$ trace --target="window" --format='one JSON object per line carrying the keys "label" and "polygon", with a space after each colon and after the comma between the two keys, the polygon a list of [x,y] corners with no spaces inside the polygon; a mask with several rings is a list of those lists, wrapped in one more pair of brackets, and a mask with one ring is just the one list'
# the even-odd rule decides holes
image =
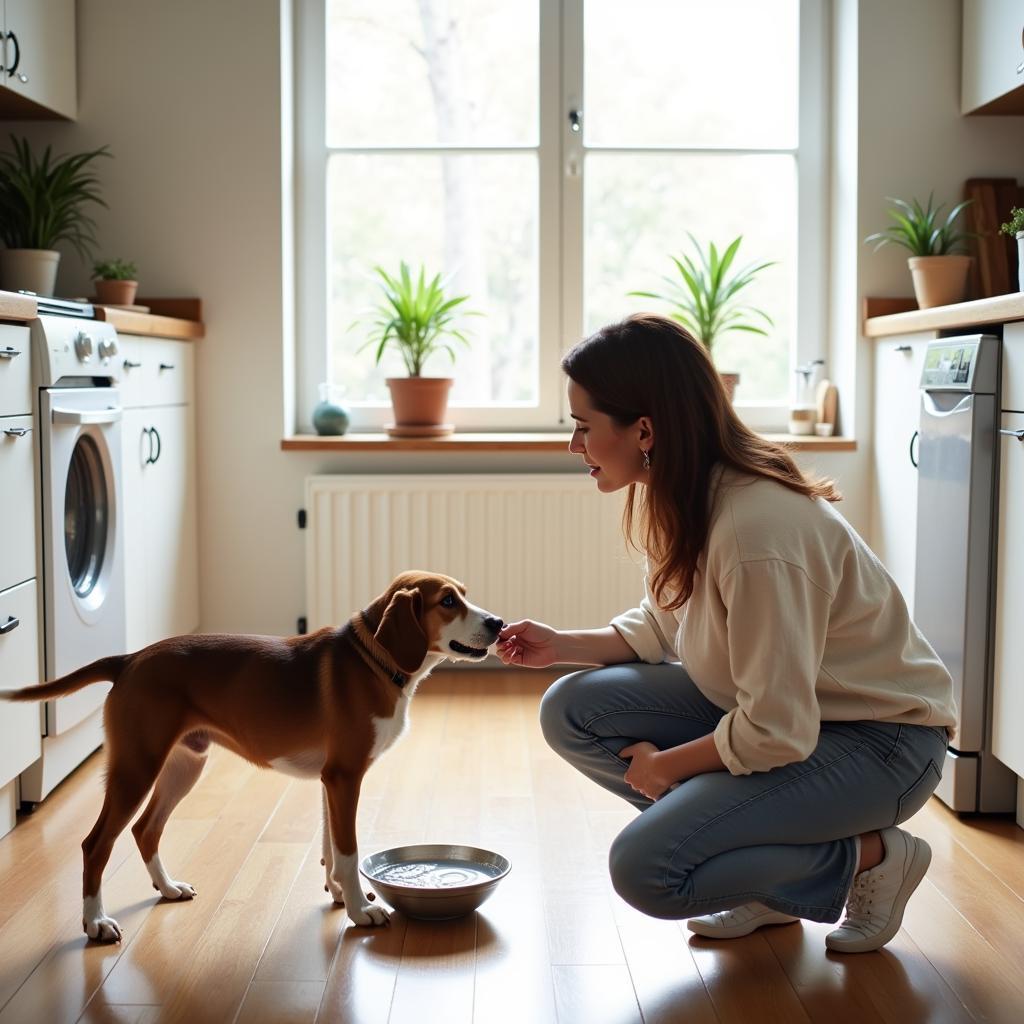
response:
{"label": "window", "polygon": [[721,246],[743,234],[737,263],[775,261],[744,293],[745,300],[770,314],[775,324],[768,337],[733,331],[715,348],[718,367],[742,374],[736,404],[754,427],[780,422],[794,363],[824,354],[824,126],[826,69],[823,0],[414,0],[298,0],[297,97],[299,378],[301,410],[312,410],[321,379],[340,385],[358,427],[383,425],[391,412],[384,377],[405,373],[394,352],[375,368],[361,320],[380,294],[372,268],[396,272],[400,260],[448,278],[453,292],[470,296],[464,307],[484,314],[466,321],[472,345],[458,349],[456,366],[439,354],[425,372],[455,377],[450,416],[461,428],[551,428],[565,421],[560,355],[585,333],[638,309],[669,310],[656,301],[627,296],[630,290],[662,290],[662,278],[674,273],[670,257],[689,249],[688,233]]}

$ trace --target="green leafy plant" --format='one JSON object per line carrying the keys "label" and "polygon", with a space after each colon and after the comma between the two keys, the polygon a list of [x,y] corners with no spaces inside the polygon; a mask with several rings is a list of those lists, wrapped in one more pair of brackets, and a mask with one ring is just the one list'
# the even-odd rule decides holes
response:
{"label": "green leafy plant", "polygon": [[687,232],[697,257],[685,254],[671,257],[679,277],[662,277],[670,289],[666,292],[632,291],[628,295],[663,300],[671,304],[671,317],[685,326],[712,353],[717,340],[727,331],[740,330],[767,336],[767,331],[755,322],[756,317],[773,327],[772,319],[762,310],[738,302],[737,294],[751,282],[759,272],[774,264],[773,262],[753,263],[729,273],[743,237],[738,235],[721,253],[712,241],[705,249],[691,233]]}
{"label": "green leafy plant", "polygon": [[454,362],[456,352],[444,339],[452,337],[468,347],[469,341],[455,325],[459,316],[481,315],[474,312],[456,309],[469,299],[467,295],[448,297],[440,273],[427,282],[425,270],[421,265],[418,276],[415,280],[408,265],[401,261],[398,276],[392,276],[379,266],[373,268],[379,279],[384,298],[369,315],[375,318],[371,321],[361,320],[356,323],[369,323],[372,328],[370,337],[359,351],[376,344],[375,360],[379,365],[389,344],[398,349],[410,377],[421,376],[424,363],[435,351],[445,350]]}
{"label": "green leafy plant", "polygon": [[1010,212],[1011,214],[1011,220],[1001,225],[1000,231],[1014,238],[1019,233],[1024,232],[1024,208],[1013,207]]}
{"label": "green leafy plant", "polygon": [[107,207],[98,190],[98,180],[87,167],[97,157],[111,155],[107,146],[87,152],[53,158],[48,145],[39,160],[35,157],[27,140],[12,136],[13,152],[0,154],[0,237],[8,248],[53,249],[57,243],[64,241],[72,245],[83,259],[87,259],[95,244],[95,225],[84,209],[89,202]]}
{"label": "green leafy plant", "polygon": [[94,263],[93,272],[95,278],[103,280],[135,280],[137,269],[133,262],[117,258]]}
{"label": "green leafy plant", "polygon": [[933,194],[930,194],[926,208],[915,197],[910,204],[892,197],[885,197],[896,206],[889,209],[888,214],[895,223],[883,231],[872,234],[865,239],[866,243],[876,242],[875,251],[887,244],[895,244],[904,247],[915,257],[953,254],[961,250],[966,240],[975,235],[955,230],[954,223],[959,214],[974,200],[966,200],[954,206],[945,219],[941,220],[941,212],[945,204],[933,206]]}

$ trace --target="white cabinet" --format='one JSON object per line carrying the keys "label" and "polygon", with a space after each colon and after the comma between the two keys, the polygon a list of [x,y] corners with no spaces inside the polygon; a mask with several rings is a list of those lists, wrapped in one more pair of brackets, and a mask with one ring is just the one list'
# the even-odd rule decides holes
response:
{"label": "white cabinet", "polygon": [[[42,678],[37,582],[37,514],[35,476],[35,439],[29,371],[29,330],[26,326],[0,324],[0,690],[35,684]],[[17,804],[17,776],[40,756],[41,738],[39,705],[0,702],[0,837],[14,827]]]}
{"label": "white cabinet", "polygon": [[4,44],[0,58],[0,115],[17,118],[44,118],[49,114],[72,120],[77,114],[75,24],[75,0],[2,0]]}
{"label": "white cabinet", "polygon": [[871,530],[870,545],[899,587],[909,607],[913,611],[917,528],[917,451],[916,438],[920,414],[919,386],[926,346],[937,335],[928,333],[882,339],[876,345],[874,379],[874,442],[873,461],[875,488],[871,512]]}
{"label": "white cabinet", "polygon": [[1018,0],[963,0],[961,110],[965,114],[1024,114],[1024,5]]}
{"label": "white cabinet", "polygon": [[163,638],[193,631],[199,624],[196,480],[196,452],[193,397],[193,351],[191,343],[123,336],[118,337],[124,373],[119,386],[125,408],[122,431],[124,480],[127,648],[133,651]]}

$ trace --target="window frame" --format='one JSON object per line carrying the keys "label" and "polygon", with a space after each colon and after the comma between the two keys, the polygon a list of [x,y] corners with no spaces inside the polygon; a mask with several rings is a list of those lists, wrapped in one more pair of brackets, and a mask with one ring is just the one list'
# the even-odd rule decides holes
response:
{"label": "window frame", "polygon": [[[326,147],[326,0],[295,0],[294,13],[295,293],[297,430],[308,433],[320,382],[328,380],[327,267],[328,238],[326,180],[330,153],[491,153],[536,151],[538,163],[538,282],[538,404],[534,406],[449,406],[449,419],[461,430],[558,430],[569,425],[558,362],[583,332],[583,241],[584,133],[569,130],[569,111],[583,108],[583,0],[538,0],[539,76],[538,141],[536,147]],[[827,359],[828,215],[828,131],[830,47],[827,0],[799,0],[798,144],[796,148],[615,147],[587,146],[586,151],[747,154],[792,154],[796,159],[797,197],[796,337],[791,344],[790,367],[818,358]],[[785,422],[788,401],[764,405],[738,403],[736,412],[755,430],[779,429]],[[352,409],[353,432],[379,430],[390,418],[390,408],[356,407]]]}

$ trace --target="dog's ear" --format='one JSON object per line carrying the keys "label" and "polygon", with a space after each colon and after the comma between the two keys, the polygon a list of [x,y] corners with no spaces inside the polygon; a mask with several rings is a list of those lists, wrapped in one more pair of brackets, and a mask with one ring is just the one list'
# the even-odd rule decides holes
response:
{"label": "dog's ear", "polygon": [[410,676],[421,667],[428,651],[428,641],[421,624],[422,608],[422,598],[418,589],[403,589],[395,592],[384,613],[380,625],[375,634],[375,638],[390,654],[402,672]]}

